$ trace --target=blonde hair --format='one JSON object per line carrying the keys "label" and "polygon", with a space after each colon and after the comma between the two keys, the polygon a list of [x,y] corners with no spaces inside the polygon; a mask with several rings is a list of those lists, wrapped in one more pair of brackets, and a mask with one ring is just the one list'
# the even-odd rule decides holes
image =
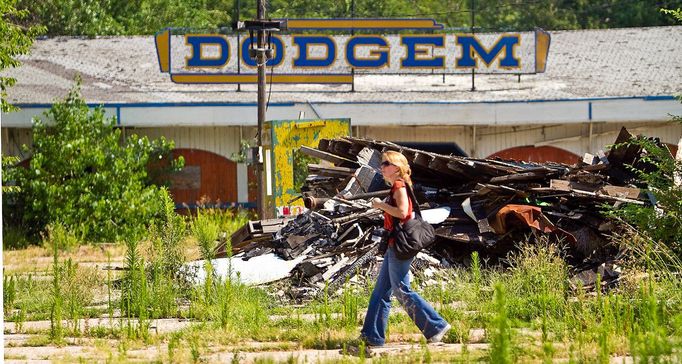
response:
{"label": "blonde hair", "polygon": [[407,160],[405,156],[399,152],[393,151],[387,151],[382,154],[382,160],[387,161],[398,168],[400,177],[402,179],[411,186],[412,185],[411,176],[411,169]]}

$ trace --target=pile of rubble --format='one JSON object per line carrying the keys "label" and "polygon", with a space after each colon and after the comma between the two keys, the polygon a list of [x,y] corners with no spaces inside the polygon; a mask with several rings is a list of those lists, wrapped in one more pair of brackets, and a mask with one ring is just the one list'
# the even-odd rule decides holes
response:
{"label": "pile of rubble", "polygon": [[581,162],[573,166],[556,163],[525,163],[444,155],[403,147],[393,143],[347,137],[320,141],[318,148],[301,148],[302,153],[321,159],[321,163],[308,165],[310,173],[300,194],[308,210],[299,216],[273,220],[251,221],[231,237],[233,252],[245,259],[271,253],[285,260],[300,260],[287,277],[291,284],[290,295],[295,298],[311,297],[327,285],[332,289],[350,277],[371,269],[381,258],[376,256],[383,220],[381,211],[371,208],[369,201],[372,197],[386,197],[389,191],[380,174],[381,153],[389,150],[400,151],[411,164],[414,189],[425,219],[435,226],[437,241],[416,258],[414,264],[417,269],[433,266],[444,267],[467,263],[474,250],[490,263],[501,261],[519,242],[533,241],[541,236],[564,243],[569,251],[567,256],[576,276],[587,287],[593,284],[598,270],[606,283],[617,280],[617,270],[613,267],[618,251],[609,242],[609,236],[618,226],[601,212],[607,207],[625,204],[651,204],[651,197],[638,188],[636,175],[626,165],[637,165],[641,152],[640,148],[618,144],[629,140],[632,136],[623,128],[610,154],[586,155]]}

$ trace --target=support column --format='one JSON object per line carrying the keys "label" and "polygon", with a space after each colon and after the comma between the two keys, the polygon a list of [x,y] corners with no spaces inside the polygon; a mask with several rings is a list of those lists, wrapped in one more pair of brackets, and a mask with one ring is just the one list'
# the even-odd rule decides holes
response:
{"label": "support column", "polygon": [[478,156],[476,156],[477,150],[477,129],[476,125],[473,125],[472,128],[472,144],[470,156],[474,158]]}
{"label": "support column", "polygon": [[2,155],[9,154],[9,132],[8,128],[4,127],[6,128],[2,128]]}

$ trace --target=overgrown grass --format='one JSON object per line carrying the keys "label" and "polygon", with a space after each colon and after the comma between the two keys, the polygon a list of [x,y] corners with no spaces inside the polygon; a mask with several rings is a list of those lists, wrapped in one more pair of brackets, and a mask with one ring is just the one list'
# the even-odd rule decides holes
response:
{"label": "overgrown grass", "polygon": [[[682,286],[674,262],[656,245],[639,245],[638,259],[625,266],[620,287],[609,292],[587,292],[581,287],[572,290],[568,283],[570,275],[559,247],[541,242],[519,245],[518,251],[507,258],[508,268],[488,267],[475,253],[468,268],[455,268],[418,278],[425,288],[412,284],[454,327],[444,341],[465,344],[460,355],[444,357],[436,351],[418,344],[419,331],[405,314],[393,312],[389,320],[388,341],[412,342],[417,349],[410,355],[394,357],[409,362],[449,361],[454,362],[486,361],[497,362],[609,362],[616,355],[631,355],[638,362],[681,362],[682,332]],[[149,242],[128,240],[124,274],[119,286],[108,271],[106,280],[97,277],[89,283],[84,278],[96,275],[75,261],[71,253],[60,251],[59,244],[53,244],[52,267],[47,271],[53,279],[37,279],[30,274],[4,276],[5,319],[16,323],[19,332],[24,321],[39,318],[51,318],[50,342],[63,342],[65,336],[80,335],[122,342],[119,356],[124,358],[129,347],[161,341],[168,345],[161,360],[182,362],[206,360],[210,347],[231,346],[250,340],[279,343],[287,350],[303,348],[340,350],[358,335],[363,310],[367,305],[372,283],[361,278],[302,307],[279,307],[262,289],[247,286],[236,280],[211,275],[205,284],[182,289],[179,278],[171,269],[184,263],[184,220],[158,226]],[[94,315],[87,307],[93,300],[83,294],[101,290],[108,307],[99,313],[114,317],[113,305],[118,304],[124,318],[112,328],[101,326],[92,327],[86,332],[77,319]],[[205,324],[174,334],[156,336],[150,328],[152,319],[162,317],[187,317]],[[485,340],[491,348],[485,353],[472,349],[471,329],[487,330]],[[207,225],[219,225],[216,215],[201,214]],[[207,240],[213,244],[221,239],[212,227]],[[120,286],[121,301],[112,297]],[[283,318],[273,320],[268,317],[274,313]],[[311,313],[314,319],[302,318]],[[196,232],[198,217],[192,230]]]}
{"label": "overgrown grass", "polygon": [[558,247],[553,244],[549,244],[546,240],[540,239],[534,244],[525,244],[517,251],[509,255],[507,259],[510,266],[506,274],[499,276],[506,290],[510,317],[518,320],[529,321],[543,317],[563,317],[568,291],[568,268]]}
{"label": "overgrown grass", "polygon": [[209,205],[200,203],[200,206],[205,206],[197,210],[197,217],[195,221],[200,218],[206,221],[210,221],[212,224],[217,225],[219,232],[223,234],[221,238],[230,236],[238,229],[250,220],[256,219],[253,211],[241,209],[226,209],[206,207]]}
{"label": "overgrown grass", "polygon": [[216,243],[219,237],[220,231],[219,219],[214,218],[222,215],[208,212],[203,212],[199,210],[196,217],[192,222],[192,232],[198,243],[202,259],[207,260],[211,260],[215,258],[215,253]]}

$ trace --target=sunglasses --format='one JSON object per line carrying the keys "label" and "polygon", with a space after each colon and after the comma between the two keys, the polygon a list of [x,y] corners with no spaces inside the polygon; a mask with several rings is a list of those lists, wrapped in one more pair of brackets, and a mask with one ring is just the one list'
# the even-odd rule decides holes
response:
{"label": "sunglasses", "polygon": [[382,161],[381,165],[382,167],[386,167],[391,165],[395,165],[387,161]]}

